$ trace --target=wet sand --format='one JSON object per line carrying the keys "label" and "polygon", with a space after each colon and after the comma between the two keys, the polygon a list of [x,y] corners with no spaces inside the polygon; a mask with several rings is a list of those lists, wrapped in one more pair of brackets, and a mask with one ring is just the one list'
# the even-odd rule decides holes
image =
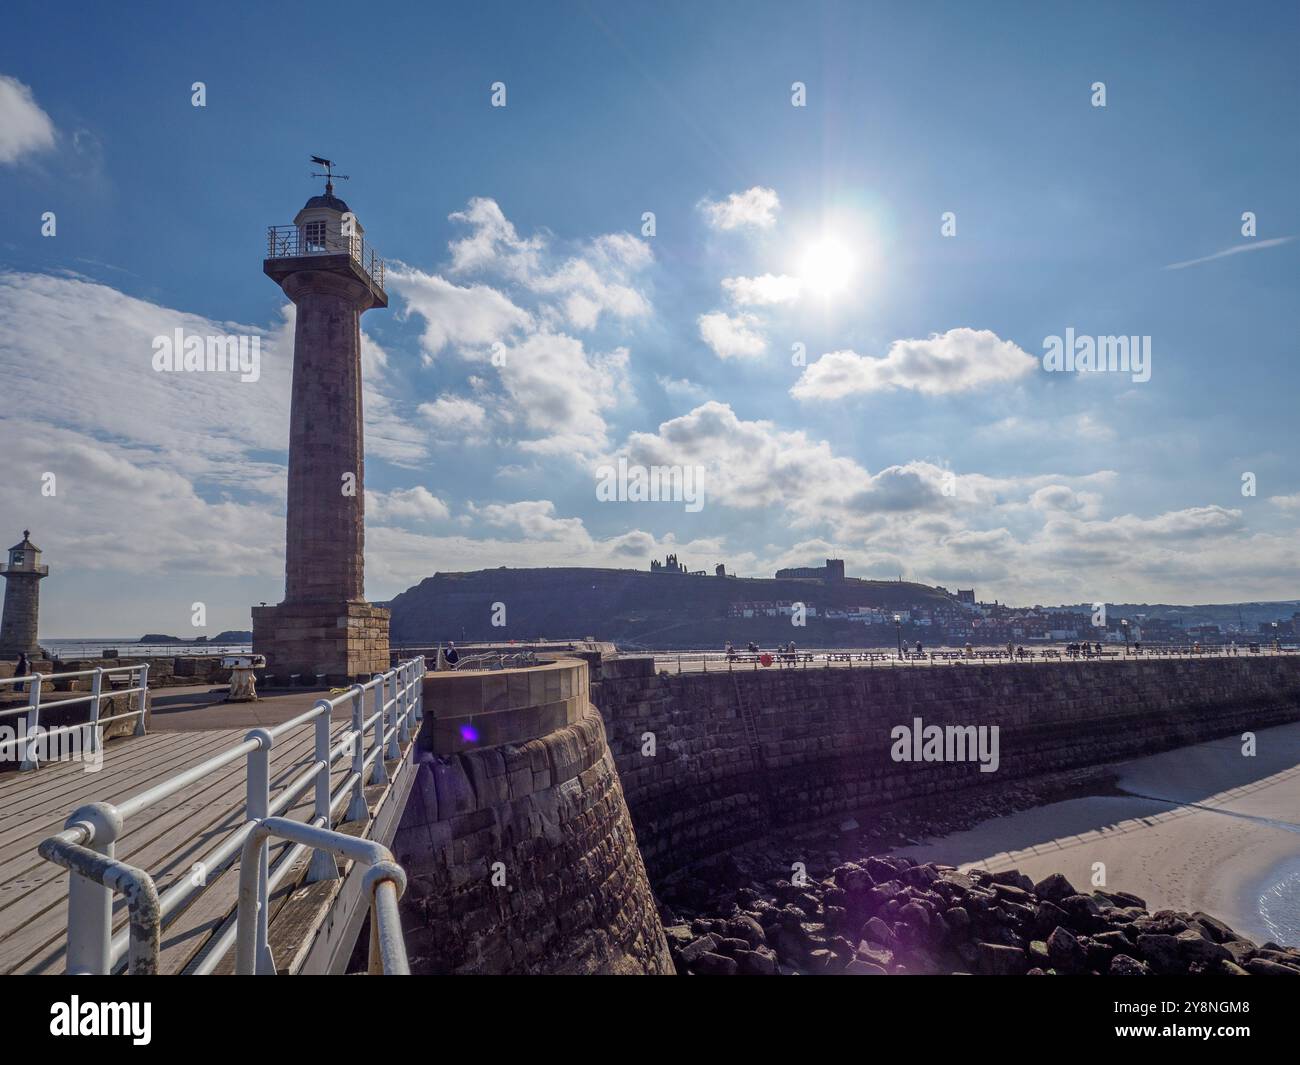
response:
{"label": "wet sand", "polygon": [[[1131,892],[1145,899],[1150,909],[1203,910],[1223,920],[1244,935],[1261,942],[1273,937],[1259,910],[1259,898],[1278,871],[1300,858],[1300,727],[1300,722],[1257,732],[1257,756],[1244,758],[1240,738],[1216,740],[1117,765],[1119,796],[1098,796],[1064,801],[983,822],[972,829],[898,850],[919,860],[999,870],[1016,867],[1036,880],[1060,871],[1081,891],[1101,887]],[[1094,881],[1094,862],[1105,863],[1105,884]]]}

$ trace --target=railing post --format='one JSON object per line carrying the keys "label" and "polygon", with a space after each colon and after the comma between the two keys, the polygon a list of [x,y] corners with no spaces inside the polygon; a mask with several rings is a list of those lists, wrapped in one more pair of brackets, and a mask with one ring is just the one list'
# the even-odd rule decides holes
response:
{"label": "railing post", "polygon": [[[257,741],[258,746],[248,753],[246,777],[246,820],[260,823],[269,816],[270,798],[270,756],[273,739],[267,730],[258,728],[250,731],[244,739]],[[257,912],[255,934],[255,970],[258,975],[274,975],[275,967],[269,944],[268,926],[269,920],[269,890],[268,879],[269,841],[264,837],[257,849]]]}
{"label": "railing post", "polygon": [[417,723],[423,721],[423,681],[426,670],[423,656],[418,656],[414,661],[413,667],[414,677],[416,683],[414,712],[414,719]]}
{"label": "railing post", "polygon": [[374,708],[375,712],[374,735],[374,749],[377,753],[370,783],[376,785],[387,784],[388,778],[385,764],[385,741],[384,736],[386,715],[384,707],[384,682],[382,674],[375,674],[371,681],[375,683],[374,692]]}
{"label": "railing post", "polygon": [[28,712],[26,716],[24,754],[20,769],[25,771],[38,769],[39,761],[37,750],[40,709],[40,698],[42,682],[42,674],[32,671],[29,683]]}
{"label": "railing post", "polygon": [[146,735],[145,718],[148,701],[148,676],[150,667],[147,661],[140,669],[140,677],[138,699],[138,708],[139,714],[134,735],[141,736]]}
{"label": "railing post", "polygon": [[368,819],[369,813],[364,794],[364,771],[365,749],[364,720],[364,688],[360,685],[352,685],[352,771],[355,781],[346,817],[347,821],[364,821]]}
{"label": "railing post", "polygon": [[[315,721],[315,758],[319,765],[315,785],[314,822],[326,829],[332,829],[331,816],[330,775],[331,771],[330,756],[331,706],[327,700],[320,700],[314,705],[319,714]],[[334,853],[320,848],[314,848],[306,879],[308,883],[339,879],[340,874]]]}
{"label": "railing post", "polygon": [[99,728],[98,724],[100,713],[103,672],[103,667],[96,667],[94,673],[92,684],[89,724],[89,750],[96,753],[100,748]]}
{"label": "railing post", "polygon": [[[111,888],[72,870],[69,877],[66,971],[69,975],[109,975],[111,966],[111,937],[113,894]],[[106,802],[96,802],[79,808],[69,816],[64,827],[69,830],[82,826],[92,836],[83,844],[89,849],[110,859],[115,857],[115,841],[121,834],[123,823],[115,808]]]}
{"label": "railing post", "polygon": [[409,664],[399,665],[397,672],[399,693],[399,720],[400,724],[399,739],[402,745],[408,744],[411,736],[410,725],[412,702],[410,691],[412,670]]}
{"label": "railing post", "polygon": [[391,733],[386,745],[385,756],[390,760],[396,761],[400,759],[398,712],[399,708],[399,688],[397,672],[392,670],[387,676],[387,681],[381,681],[381,688],[389,688],[391,692],[391,699],[384,700],[391,707],[388,713],[390,722],[389,727],[384,730]]}

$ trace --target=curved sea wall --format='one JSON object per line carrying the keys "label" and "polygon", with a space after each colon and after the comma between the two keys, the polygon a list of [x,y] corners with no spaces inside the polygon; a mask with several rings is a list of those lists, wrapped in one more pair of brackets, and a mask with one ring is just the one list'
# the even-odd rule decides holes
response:
{"label": "curved sea wall", "polygon": [[548,665],[519,670],[429,674],[424,682],[425,716],[420,735],[417,777],[392,849],[408,875],[408,890],[402,902],[404,931],[413,970],[422,973],[485,973],[666,974],[675,971],[599,712],[588,700],[588,664],[582,660],[564,659]]}
{"label": "curved sea wall", "polygon": [[[650,658],[605,659],[591,696],[600,707],[646,866],[655,881],[693,862],[761,838],[773,829],[913,799],[933,800],[1015,780],[1122,760],[1300,719],[1300,656],[1201,660],[1142,660],[890,668],[811,668],[657,676]],[[982,773],[980,761],[897,761],[896,726],[914,727],[918,718],[922,729],[932,726],[997,730],[997,769]]]}

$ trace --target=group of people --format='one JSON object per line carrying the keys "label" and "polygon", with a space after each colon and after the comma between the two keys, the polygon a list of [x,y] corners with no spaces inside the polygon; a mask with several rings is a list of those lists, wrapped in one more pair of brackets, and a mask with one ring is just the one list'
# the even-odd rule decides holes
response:
{"label": "group of people", "polygon": [[1102,653],[1102,646],[1099,642],[1092,644],[1085,642],[1079,643],[1068,643],[1065,650],[1071,655],[1081,655],[1086,658],[1095,655],[1100,656]]}
{"label": "group of people", "polygon": [[[796,652],[796,646],[794,641],[790,641],[784,648],[779,647],[772,653],[787,656],[793,656]],[[726,641],[724,649],[727,659],[734,659],[738,656],[736,649],[731,641]],[[760,647],[752,640],[747,643],[747,653],[756,654],[760,653]]]}

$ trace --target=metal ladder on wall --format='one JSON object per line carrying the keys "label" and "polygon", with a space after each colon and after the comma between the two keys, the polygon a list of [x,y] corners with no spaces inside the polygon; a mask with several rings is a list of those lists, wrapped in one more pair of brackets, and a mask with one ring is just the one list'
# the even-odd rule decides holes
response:
{"label": "metal ladder on wall", "polygon": [[751,761],[758,780],[759,795],[767,815],[769,825],[775,823],[774,799],[771,788],[766,761],[760,744],[756,721],[751,708],[741,688],[736,674],[732,673],[733,689],[750,750]]}

